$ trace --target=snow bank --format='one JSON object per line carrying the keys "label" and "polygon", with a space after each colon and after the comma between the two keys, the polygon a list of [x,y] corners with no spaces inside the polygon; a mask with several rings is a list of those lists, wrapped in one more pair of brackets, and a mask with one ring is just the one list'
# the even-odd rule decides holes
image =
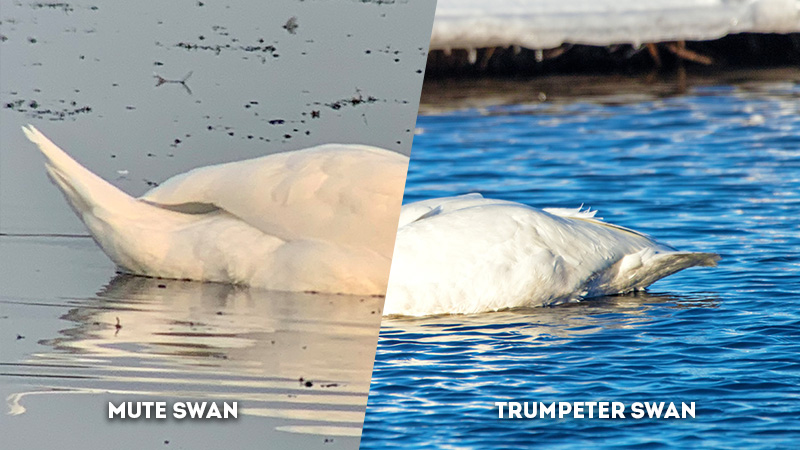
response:
{"label": "snow bank", "polygon": [[632,44],[636,46],[645,43],[684,40],[714,40],[732,33],[750,32],[757,33],[787,33],[800,31],[800,0],[438,0],[431,44],[431,50],[466,49],[493,47],[518,46],[530,49],[545,49],[557,47],[564,43],[593,45]]}

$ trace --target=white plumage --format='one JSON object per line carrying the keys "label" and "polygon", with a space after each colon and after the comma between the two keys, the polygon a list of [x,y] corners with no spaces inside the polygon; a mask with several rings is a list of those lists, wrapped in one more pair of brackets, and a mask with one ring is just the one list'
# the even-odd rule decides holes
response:
{"label": "white plumage", "polygon": [[[477,194],[428,200],[399,207],[409,158],[377,147],[333,144],[196,169],[170,179],[138,199],[129,196],[81,166],[31,125],[23,130],[47,157],[47,171],[105,253],[124,271],[149,276],[241,284],[278,290],[377,295],[387,293],[384,314],[418,315],[475,313],[524,306],[550,305],[587,297],[621,293],[645,288],[660,278],[694,265],[716,265],[718,254],[681,252],[637,232],[598,220],[594,212],[556,208],[540,210],[514,202],[486,199]],[[393,263],[391,246],[397,231]],[[386,287],[391,262],[391,279]]]}
{"label": "white plumage", "polygon": [[241,284],[286,291],[315,291],[350,294],[383,295],[386,289],[394,236],[408,162],[408,157],[386,150],[368,146],[331,144],[243,161],[200,168],[172,178],[138,199],[129,196],[81,166],[31,125],[23,130],[46,156],[48,172],[105,253],[124,271],[139,275]]}
{"label": "white plumage", "polygon": [[594,212],[556,208],[541,210],[518,203],[484,198],[477,194],[435,199],[406,205],[402,207],[384,315],[469,314],[517,307],[551,305],[583,298],[622,293],[645,288],[657,280],[688,267],[715,265],[720,256],[710,253],[681,252],[630,229],[606,223],[594,218]]}

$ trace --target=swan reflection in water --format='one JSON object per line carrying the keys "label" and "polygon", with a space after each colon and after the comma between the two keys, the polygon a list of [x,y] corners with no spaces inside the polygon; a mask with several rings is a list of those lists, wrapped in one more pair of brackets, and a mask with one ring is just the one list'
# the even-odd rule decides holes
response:
{"label": "swan reflection in water", "polygon": [[502,346],[502,342],[520,342],[533,349],[539,346],[549,346],[588,336],[604,330],[617,330],[634,329],[658,319],[655,315],[690,309],[707,312],[718,307],[719,302],[715,296],[683,296],[639,291],[632,293],[594,298],[588,300],[549,307],[523,307],[496,312],[467,315],[441,315],[418,318],[414,317],[385,317],[382,323],[382,337],[389,336],[395,337],[414,336],[408,340],[417,340],[433,346],[439,345],[446,346],[451,343],[461,346],[473,341],[481,345]]}
{"label": "swan reflection in water", "polygon": [[7,397],[11,414],[25,413],[24,396],[35,394],[117,394],[158,397],[176,401],[181,400],[238,401],[240,414],[280,419],[279,431],[348,436],[359,436],[366,403],[383,299],[378,297],[268,291],[220,284],[191,282],[118,275],[93,298],[73,299],[68,302],[76,306],[61,318],[74,324],[58,337],[39,342],[49,348],[17,366],[20,376],[35,376],[40,383],[33,392],[24,392]]}

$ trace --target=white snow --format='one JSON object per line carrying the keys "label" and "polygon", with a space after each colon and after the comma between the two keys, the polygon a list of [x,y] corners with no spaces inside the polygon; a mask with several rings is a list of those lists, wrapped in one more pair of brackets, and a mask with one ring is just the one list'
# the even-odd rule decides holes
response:
{"label": "white snow", "polygon": [[535,49],[555,48],[565,43],[595,45],[632,44],[636,46],[646,43],[685,40],[713,40],[732,33],[752,32],[759,33],[787,33],[800,31],[800,0],[438,0],[430,50],[467,49],[514,46]]}

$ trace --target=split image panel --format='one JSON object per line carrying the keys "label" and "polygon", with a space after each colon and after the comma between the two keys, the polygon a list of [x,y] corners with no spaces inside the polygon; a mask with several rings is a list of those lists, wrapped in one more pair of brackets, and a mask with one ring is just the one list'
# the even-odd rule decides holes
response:
{"label": "split image panel", "polygon": [[796,5],[761,2],[587,2],[439,0],[386,302],[361,445],[362,449],[418,448],[499,449],[542,448],[792,448],[798,435],[797,402],[798,268],[798,109],[797,33],[800,23]]}
{"label": "split image panel", "polygon": [[337,2],[147,2],[43,3],[2,1],[0,202],[0,382],[2,447],[36,448],[331,448],[354,449],[358,446],[426,57],[435,3]]}

